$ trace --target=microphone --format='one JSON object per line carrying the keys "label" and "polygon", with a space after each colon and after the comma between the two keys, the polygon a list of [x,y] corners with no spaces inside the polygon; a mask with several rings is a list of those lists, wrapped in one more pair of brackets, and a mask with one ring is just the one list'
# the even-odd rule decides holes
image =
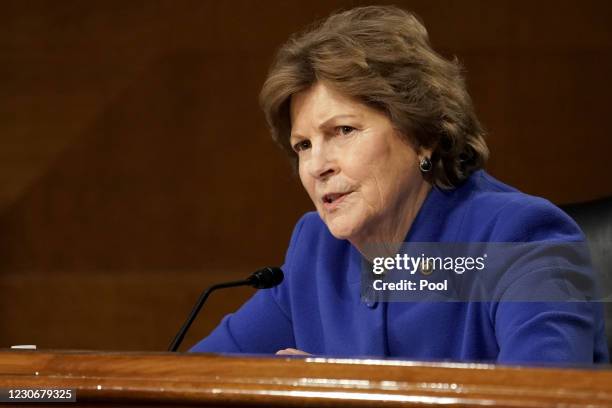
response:
{"label": "microphone", "polygon": [[218,289],[241,286],[251,286],[258,289],[266,289],[274,287],[278,285],[283,281],[284,275],[282,270],[277,267],[266,267],[255,272],[245,280],[235,281],[217,284],[210,287],[203,292],[198,299],[189,316],[169,346],[168,351],[172,352],[176,352],[181,344],[186,333],[195,319],[208,297],[214,290]]}

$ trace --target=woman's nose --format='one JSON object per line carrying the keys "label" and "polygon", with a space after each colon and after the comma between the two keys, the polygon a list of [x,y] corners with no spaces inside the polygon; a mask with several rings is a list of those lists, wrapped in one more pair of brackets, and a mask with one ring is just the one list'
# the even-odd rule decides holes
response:
{"label": "woman's nose", "polygon": [[318,179],[324,179],[334,174],[338,171],[338,164],[334,153],[330,147],[323,144],[312,146],[311,156],[309,162],[309,172],[312,177]]}

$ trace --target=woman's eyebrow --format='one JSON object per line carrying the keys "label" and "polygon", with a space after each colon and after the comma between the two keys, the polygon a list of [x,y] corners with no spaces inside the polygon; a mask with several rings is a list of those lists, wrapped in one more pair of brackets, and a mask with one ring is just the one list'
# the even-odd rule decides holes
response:
{"label": "woman's eyebrow", "polygon": [[[334,122],[341,119],[346,119],[350,118],[352,119],[361,117],[361,115],[353,114],[337,114],[339,115],[334,115],[324,120],[318,127],[320,129],[324,129],[330,126]],[[291,131],[289,139],[290,141],[295,140],[303,139],[304,137],[298,132]]]}
{"label": "woman's eyebrow", "polygon": [[322,122],[319,126],[319,128],[323,128],[327,127],[332,123],[340,119],[354,118],[358,118],[362,115],[350,114],[339,114],[331,117]]}

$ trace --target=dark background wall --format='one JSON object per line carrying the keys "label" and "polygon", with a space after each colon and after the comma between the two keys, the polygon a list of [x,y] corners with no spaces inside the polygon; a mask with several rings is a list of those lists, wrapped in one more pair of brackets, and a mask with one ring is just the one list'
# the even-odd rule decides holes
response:
{"label": "dark background wall", "polygon": [[[270,141],[256,97],[276,48],[294,31],[336,9],[376,2],[336,1],[73,1],[2,1],[0,19],[0,337],[0,346],[32,342],[43,348],[123,349],[164,350],[201,289],[212,282],[241,277],[262,265],[280,264],[294,223],[311,205],[281,152]],[[395,3],[419,14],[427,25],[434,47],[447,56],[457,55],[466,68],[468,86],[481,119],[488,130],[492,155],[488,169],[493,175],[525,191],[561,203],[587,200],[612,194],[612,125],[609,99],[612,94],[612,6],[606,1],[446,1],[414,0]],[[194,343],[251,293],[248,289],[214,296],[186,342]]]}

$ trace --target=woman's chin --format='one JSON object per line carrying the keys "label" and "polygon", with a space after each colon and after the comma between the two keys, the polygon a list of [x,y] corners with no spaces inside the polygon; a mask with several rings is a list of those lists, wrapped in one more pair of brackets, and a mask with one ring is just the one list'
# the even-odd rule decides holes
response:
{"label": "woman's chin", "polygon": [[353,223],[343,222],[334,220],[334,221],[327,223],[328,228],[331,234],[336,238],[342,240],[349,240],[357,235],[358,230],[357,226]]}
{"label": "woman's chin", "polygon": [[358,207],[354,206],[342,208],[336,211],[325,211],[325,209],[319,209],[319,214],[333,236],[338,239],[353,241],[353,238],[363,234],[365,225],[368,218]]}

